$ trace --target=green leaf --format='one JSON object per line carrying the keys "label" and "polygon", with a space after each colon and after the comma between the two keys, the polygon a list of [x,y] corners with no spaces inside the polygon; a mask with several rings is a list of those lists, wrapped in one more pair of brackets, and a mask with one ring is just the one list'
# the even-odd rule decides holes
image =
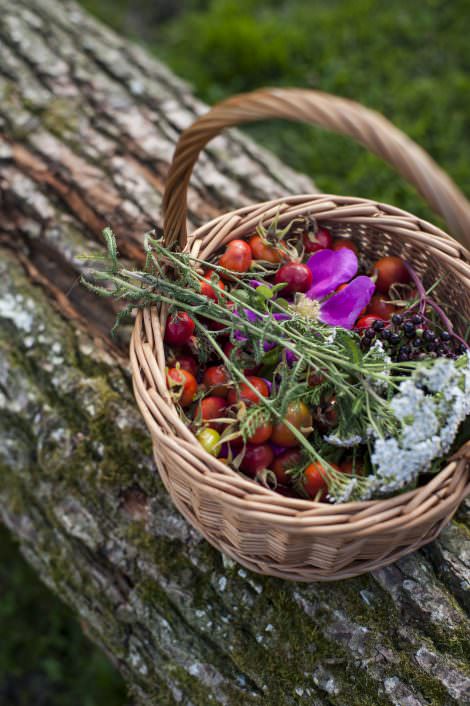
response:
{"label": "green leaf", "polygon": [[282,309],[288,310],[290,305],[288,301],[286,299],[282,298],[277,298],[276,301],[277,306],[281,308]]}
{"label": "green leaf", "polygon": [[280,283],[275,285],[270,289],[271,295],[271,297],[278,293],[280,291],[284,289],[287,285],[287,283]]}
{"label": "green leaf", "polygon": [[256,288],[256,294],[261,297],[268,300],[273,298],[273,289],[275,288],[272,289],[265,285],[262,285]]}
{"label": "green leaf", "polygon": [[250,303],[253,297],[251,293],[246,290],[241,289],[236,292],[238,298],[242,301],[247,302],[245,303]]}
{"label": "green leaf", "polygon": [[117,259],[118,257],[118,253],[116,239],[113,232],[111,228],[107,227],[103,230],[103,236],[105,239],[108,251],[108,254],[112,264],[112,271],[116,272],[118,268],[118,263]]}

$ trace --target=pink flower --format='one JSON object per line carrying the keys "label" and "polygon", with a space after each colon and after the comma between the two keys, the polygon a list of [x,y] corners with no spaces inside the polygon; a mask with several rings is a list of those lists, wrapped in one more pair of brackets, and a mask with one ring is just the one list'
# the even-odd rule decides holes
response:
{"label": "pink flower", "polygon": [[[307,299],[319,301],[319,320],[331,326],[338,326],[348,329],[352,328],[362,310],[368,305],[375,289],[375,284],[368,276],[355,276],[358,269],[358,260],[354,252],[346,248],[335,251],[325,248],[312,255],[306,263],[313,275],[313,285],[306,293]],[[338,286],[349,281],[346,287],[339,292],[334,293]]]}

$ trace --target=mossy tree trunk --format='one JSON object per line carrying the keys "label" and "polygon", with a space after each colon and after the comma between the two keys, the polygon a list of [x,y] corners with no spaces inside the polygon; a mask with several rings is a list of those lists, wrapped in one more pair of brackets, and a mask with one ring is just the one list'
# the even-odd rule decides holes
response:
{"label": "mossy tree trunk", "polygon": [[[77,284],[81,265],[77,255],[101,248],[100,230],[109,223],[118,235],[121,253],[130,260],[140,260],[143,232],[160,222],[161,189],[176,136],[204,108],[192,96],[189,88],[155,60],[95,22],[74,4],[50,0],[0,0],[0,511],[3,520],[20,542],[22,551],[46,584],[76,611],[87,634],[105,649],[126,678],[136,705],[282,704],[395,704],[403,706],[470,704],[470,597],[470,504],[463,505],[455,520],[429,548],[371,575],[334,584],[300,585],[252,575],[220,556],[175,512],[155,472],[148,435],[133,400],[126,357],[125,330],[117,344],[107,336],[115,314],[113,304],[95,298]],[[312,185],[238,134],[218,138],[200,161],[190,191],[191,220],[195,223],[235,206],[285,193],[310,191]]]}

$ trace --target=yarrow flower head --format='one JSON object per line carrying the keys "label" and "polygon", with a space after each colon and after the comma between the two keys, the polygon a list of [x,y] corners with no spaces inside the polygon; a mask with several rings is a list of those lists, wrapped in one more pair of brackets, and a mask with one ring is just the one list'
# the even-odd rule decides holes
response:
{"label": "yarrow flower head", "polygon": [[424,365],[413,372],[410,378],[400,384],[399,391],[390,402],[390,408],[398,423],[398,433],[387,438],[382,438],[376,435],[373,452],[371,458],[375,472],[363,497],[370,497],[375,494],[388,494],[415,483],[419,474],[430,471],[433,463],[444,456],[451,448],[461,424],[470,413],[470,356],[468,352],[457,361],[443,358],[435,360],[430,366]]}
{"label": "yarrow flower head", "polygon": [[373,360],[382,363],[383,367],[382,374],[385,378],[380,379],[369,376],[366,378],[371,388],[380,393],[384,393],[387,391],[388,383],[387,379],[390,375],[391,371],[392,363],[391,357],[386,352],[382,342],[377,338],[374,343],[367,352],[365,357],[369,360]]}
{"label": "yarrow flower head", "polygon": [[349,448],[354,447],[363,442],[362,436],[356,434],[350,435],[352,436],[342,438],[335,434],[330,434],[323,437],[326,442],[332,445],[343,448]]}
{"label": "yarrow flower head", "polygon": [[336,503],[340,503],[347,502],[351,499],[355,491],[360,485],[358,477],[352,477],[346,484],[342,486],[340,491],[336,493],[329,493],[328,495],[329,499]]}

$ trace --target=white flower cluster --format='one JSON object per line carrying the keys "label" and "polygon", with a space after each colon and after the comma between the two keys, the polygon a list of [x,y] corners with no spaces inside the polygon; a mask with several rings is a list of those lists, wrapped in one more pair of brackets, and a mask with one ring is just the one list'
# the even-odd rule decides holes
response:
{"label": "white flower cluster", "polygon": [[334,434],[329,435],[324,435],[323,439],[330,444],[338,447],[347,448],[354,447],[363,442],[361,435],[352,435],[345,438],[341,438]]}
{"label": "white flower cluster", "polygon": [[327,344],[331,344],[335,341],[337,333],[337,329],[336,327],[332,327],[330,333],[325,338],[323,342]]}
{"label": "white flower cluster", "polygon": [[451,447],[461,424],[470,413],[470,354],[468,353],[458,361],[445,358],[436,359],[432,365],[419,367],[409,379],[401,383],[399,391],[390,403],[391,410],[399,423],[400,430],[399,435],[384,439],[376,437],[371,459],[376,473],[371,477],[366,497],[377,494],[394,492],[414,482],[419,474],[429,470],[433,461],[445,455]]}
{"label": "white flower cluster", "polygon": [[376,339],[374,343],[370,348],[366,355],[369,357],[378,357],[379,359],[391,361],[390,357],[386,354],[385,349],[381,340]]}
{"label": "white flower cluster", "polygon": [[[374,343],[366,354],[366,359],[371,359],[375,361],[379,361],[383,363],[383,375],[389,377],[392,363],[391,358],[386,352],[381,340],[376,339]],[[381,380],[371,376],[367,376],[366,378],[370,386],[378,392],[385,392],[388,386],[386,378]]]}
{"label": "white flower cluster", "polygon": [[339,503],[348,502],[353,494],[359,482],[357,477],[352,477],[345,485],[341,487],[341,490],[334,493],[328,495],[329,499],[335,503]]}

